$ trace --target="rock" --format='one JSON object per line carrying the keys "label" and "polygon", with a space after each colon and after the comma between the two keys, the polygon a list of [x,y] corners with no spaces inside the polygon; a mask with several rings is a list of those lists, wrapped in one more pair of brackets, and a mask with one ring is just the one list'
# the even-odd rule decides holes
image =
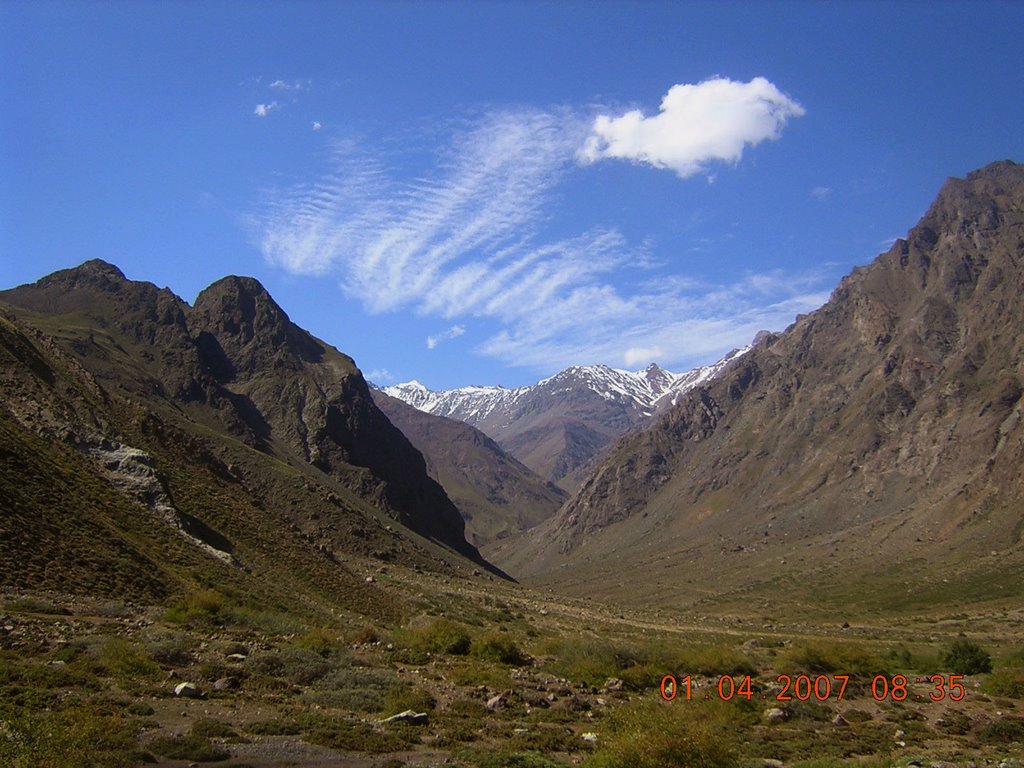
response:
{"label": "rock", "polygon": [[202,693],[196,685],[190,682],[183,682],[176,685],[173,690],[176,697],[197,699],[202,697]]}
{"label": "rock", "polygon": [[844,726],[848,725],[848,721],[840,714],[837,714],[832,720],[832,724],[836,726]]}
{"label": "rock", "polygon": [[770,723],[779,723],[786,720],[786,713],[782,709],[775,707],[767,709],[764,713],[764,718]]}
{"label": "rock", "polygon": [[606,691],[613,692],[621,691],[624,687],[624,683],[621,679],[612,677],[606,680],[604,687]]}
{"label": "rock", "polygon": [[247,657],[245,654],[237,653],[227,654],[226,659],[229,661],[239,663],[246,661]]}
{"label": "rock", "polygon": [[903,740],[905,737],[905,731],[902,729],[897,729],[894,735],[894,739],[897,741]]}
{"label": "rock", "polygon": [[598,742],[598,735],[594,732],[586,732],[582,734],[582,739],[586,742],[592,744]]}
{"label": "rock", "polygon": [[384,719],[381,723],[402,722],[407,722],[418,725],[424,725],[428,723],[429,717],[427,713],[417,713],[412,710],[407,710]]}
{"label": "rock", "polygon": [[221,691],[237,689],[239,686],[239,682],[237,678],[231,677],[223,677],[216,680],[213,685],[214,690]]}
{"label": "rock", "polygon": [[781,760],[769,758],[764,758],[761,763],[761,768],[784,768],[784,764]]}
{"label": "rock", "polygon": [[505,691],[492,697],[487,701],[486,705],[488,709],[495,710],[503,707],[507,705],[509,696],[511,695],[511,691]]}

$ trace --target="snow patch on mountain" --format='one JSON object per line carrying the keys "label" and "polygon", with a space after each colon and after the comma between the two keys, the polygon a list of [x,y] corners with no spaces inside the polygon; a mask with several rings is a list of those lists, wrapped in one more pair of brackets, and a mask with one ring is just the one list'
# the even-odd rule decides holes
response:
{"label": "snow patch on mountain", "polygon": [[[439,391],[431,390],[416,380],[382,388],[383,392],[427,413],[458,419],[479,427],[493,417],[512,413],[517,405],[528,398],[539,396],[554,397],[583,388],[589,389],[606,400],[633,404],[647,417],[675,404],[685,392],[710,380],[731,362],[750,349],[746,347],[734,351],[717,362],[682,373],[668,371],[653,363],[640,371],[630,371],[602,365],[572,366],[531,386],[508,388],[497,386],[471,386]],[[490,427],[501,427],[492,421]]]}

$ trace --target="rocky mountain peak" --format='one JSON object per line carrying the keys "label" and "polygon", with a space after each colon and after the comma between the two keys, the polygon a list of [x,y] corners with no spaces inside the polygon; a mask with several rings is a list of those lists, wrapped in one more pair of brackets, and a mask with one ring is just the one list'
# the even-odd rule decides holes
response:
{"label": "rocky mountain peak", "polygon": [[190,316],[190,327],[214,366],[228,371],[255,370],[264,367],[294,367],[303,362],[317,362],[323,354],[323,347],[307,333],[293,324],[283,309],[278,305],[259,281],[251,277],[228,276],[210,285],[198,295]]}

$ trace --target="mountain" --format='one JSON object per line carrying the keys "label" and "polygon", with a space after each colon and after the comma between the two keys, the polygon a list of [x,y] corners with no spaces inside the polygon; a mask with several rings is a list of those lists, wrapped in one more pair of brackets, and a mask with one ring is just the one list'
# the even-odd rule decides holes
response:
{"label": "mountain", "polygon": [[521,463],[503,451],[496,442],[465,422],[423,412],[379,390],[373,390],[372,395],[376,404],[424,456],[429,475],[437,480],[458,508],[466,522],[466,537],[486,553],[486,545],[532,527],[551,517],[569,496],[559,488],[543,480]]}
{"label": "mountain", "polygon": [[438,484],[427,475],[423,457],[375,405],[354,361],[296,326],[256,280],[229,276],[202,291],[192,308],[169,290],[126,278],[115,266],[97,260],[0,293],[1,449],[7,463],[1,495],[4,560],[23,565],[3,572],[4,583],[21,587],[90,586],[115,578],[129,595],[137,588],[154,597],[182,590],[197,572],[213,583],[290,584],[297,592],[338,587],[333,600],[354,594],[381,596],[358,581],[349,566],[390,559],[450,573],[474,563],[494,570],[465,539],[463,518]]}
{"label": "mountain", "polygon": [[[556,517],[536,530],[509,561],[512,572],[543,574],[583,592],[598,570],[640,574],[666,601],[712,589],[719,600],[750,600],[754,587],[777,594],[804,584],[803,600],[910,600],[898,584],[917,584],[915,597],[924,600],[957,588],[959,596],[982,596],[1018,588],[1023,569],[1024,427],[1021,423],[1024,370],[1024,303],[1024,167],[1006,160],[947,183],[921,221],[886,253],[844,278],[824,307],[799,319],[782,334],[767,338],[716,378],[692,390],[647,428],[620,439]],[[629,591],[631,580],[609,586]],[[867,584],[885,584],[879,593]]]}
{"label": "mountain", "polygon": [[481,430],[536,473],[568,490],[574,487],[575,475],[613,439],[643,423],[653,415],[669,407],[687,390],[714,376],[747,350],[736,350],[717,363],[682,374],[672,373],[652,364],[642,371],[632,372],[601,365],[571,367],[534,385],[512,389],[480,386],[433,392],[416,381],[383,388],[383,392],[422,411],[463,421]]}

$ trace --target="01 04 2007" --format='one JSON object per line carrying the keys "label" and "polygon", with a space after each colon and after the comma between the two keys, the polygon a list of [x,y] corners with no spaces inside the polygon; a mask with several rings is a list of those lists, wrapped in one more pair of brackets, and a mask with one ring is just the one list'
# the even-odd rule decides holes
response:
{"label": "01 04 2007", "polygon": [[[714,697],[726,701],[736,698],[750,700],[756,698],[767,699],[771,697],[780,702],[836,699],[843,700],[851,675],[840,674],[811,676],[804,674],[793,675],[781,674],[775,680],[774,691],[767,691],[749,675],[738,677],[723,675],[697,690],[691,676],[666,675],[661,679],[660,692],[664,700],[709,700]],[[967,696],[962,675],[946,675],[936,674],[929,677],[915,677],[911,689],[911,680],[902,674],[890,675],[877,675],[871,680],[870,693],[876,701],[928,700],[937,702],[947,698],[953,701],[961,701]],[[927,684],[928,690],[922,693],[921,684]]]}

